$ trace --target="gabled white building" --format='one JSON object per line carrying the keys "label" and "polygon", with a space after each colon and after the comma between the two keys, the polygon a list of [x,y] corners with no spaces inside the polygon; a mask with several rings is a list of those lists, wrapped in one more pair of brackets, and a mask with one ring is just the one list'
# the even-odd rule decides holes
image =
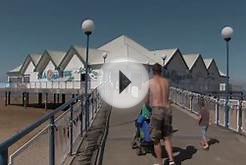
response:
{"label": "gabled white building", "polygon": [[118,62],[122,61],[120,59],[139,63],[143,64],[147,64],[152,65],[157,62],[159,62],[161,65],[161,59],[157,60],[156,59],[150,51],[131,39],[126,36],[123,35],[109,42],[98,48],[100,50],[102,50],[110,52],[110,55],[106,58],[106,62],[112,62],[116,61]]}
{"label": "gabled white building", "polygon": [[64,57],[66,53],[67,52],[57,51],[53,51],[45,50],[42,55],[42,56],[37,65],[35,69],[32,77],[32,81],[34,81],[38,79],[43,80],[52,80],[59,79],[60,75],[60,71],[58,68],[58,66]]}
{"label": "gabled white building", "polygon": [[185,83],[186,85],[188,81],[187,81],[189,73],[189,70],[179,49],[177,48],[173,49],[168,49],[158,50],[152,51],[153,55],[159,57],[162,61],[162,65],[164,68],[165,75],[172,80],[172,82],[179,86],[179,84],[182,84],[184,86]]}
{"label": "gabled white building", "polygon": [[24,63],[13,70],[8,72],[7,74],[9,78],[9,82],[26,82],[26,83],[30,82],[31,76],[33,74],[36,67],[42,55],[40,54],[29,54],[24,61]]}
{"label": "gabled white building", "polygon": [[185,54],[187,55],[183,55],[183,57],[187,65],[191,75],[191,82],[190,87],[187,87],[191,90],[199,91],[203,91],[204,92],[210,90],[207,88],[209,88],[207,84],[208,72],[205,64],[201,55],[199,54]]}
{"label": "gabled white building", "polygon": [[214,59],[210,58],[211,59],[204,59],[204,62],[206,66],[208,73],[208,78],[207,83],[209,87],[209,90],[212,91],[218,90],[220,86],[220,83],[223,83],[219,77],[220,77],[220,74],[218,68]]}
{"label": "gabled white building", "polygon": [[[215,62],[213,59],[207,59],[203,60],[200,54],[195,54],[183,55],[178,48],[173,49],[153,50],[151,51],[127,36],[122,35],[110,41],[96,49],[89,49],[88,63],[90,70],[90,74],[91,80],[94,79],[104,62],[114,62],[129,61],[143,64],[149,69],[153,64],[158,63],[163,66],[163,74],[171,80],[173,85],[183,88],[199,91],[207,91],[216,90],[221,82],[225,82],[226,78],[224,75],[220,74]],[[49,86],[54,87],[54,81],[57,85],[55,86],[60,88],[59,84],[66,83],[60,87],[66,87],[67,82],[78,82],[77,88],[80,88],[81,83],[80,82],[84,80],[84,76],[86,59],[86,49],[79,46],[71,46],[67,52],[46,50],[41,54],[31,54],[27,56],[23,64],[12,70],[7,73],[9,82],[23,82],[28,83],[37,82],[41,85],[33,85],[38,88],[42,86],[47,87]],[[51,82],[51,85],[42,85],[43,82]],[[107,55],[105,59],[105,54]]]}
{"label": "gabled white building", "polygon": [[[85,67],[86,59],[86,49],[78,46],[71,46],[64,57],[60,63],[58,67],[62,72],[62,78],[63,76],[66,80],[70,79],[71,80],[80,81],[81,79],[81,73],[85,73],[84,72],[83,68]],[[107,53],[107,55],[110,55],[110,53],[106,51],[95,49],[89,49],[88,62],[89,67],[95,72],[99,72],[98,71],[103,63],[104,62],[103,55],[105,53]]]}

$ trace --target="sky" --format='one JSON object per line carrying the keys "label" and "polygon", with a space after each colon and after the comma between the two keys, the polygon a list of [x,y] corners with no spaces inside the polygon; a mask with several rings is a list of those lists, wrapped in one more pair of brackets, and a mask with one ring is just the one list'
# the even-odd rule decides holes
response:
{"label": "sky", "polygon": [[180,0],[38,0],[0,0],[0,80],[6,81],[6,72],[23,63],[26,56],[30,53],[42,53],[45,49],[67,51],[71,45],[81,45],[85,47],[86,39],[81,29],[81,22],[88,18],[93,19],[96,27],[91,37],[91,47],[96,48],[121,35],[125,35],[131,38],[150,50],[156,49],[179,48],[183,54],[192,53],[199,53],[205,58],[214,58],[220,69],[225,72],[226,57],[225,54],[225,43],[221,36],[221,29],[228,25],[234,28],[234,34],[230,44],[230,73],[231,77],[234,81],[246,83],[245,67],[246,57],[246,0]]}

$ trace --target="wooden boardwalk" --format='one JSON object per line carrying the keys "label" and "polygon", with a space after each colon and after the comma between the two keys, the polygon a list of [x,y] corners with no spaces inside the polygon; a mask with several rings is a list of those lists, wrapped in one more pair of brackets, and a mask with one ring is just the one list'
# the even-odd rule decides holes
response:
{"label": "wooden boardwalk", "polygon": [[[173,124],[174,128],[179,130],[173,135],[173,141],[176,161],[177,165],[233,165],[231,164],[240,165],[245,165],[246,159],[245,153],[246,145],[246,137],[238,135],[228,130],[215,126],[211,126],[208,131],[211,145],[209,150],[207,151],[202,150],[199,145],[200,137],[200,130],[197,124],[197,122],[192,115],[176,106],[172,106],[173,112]],[[130,109],[122,110],[114,108],[111,113],[111,116],[109,128],[109,132],[106,143],[103,161],[103,165],[127,165],[133,164],[150,165],[156,163],[153,154],[149,154],[142,156],[137,156],[135,150],[131,150],[131,142],[135,132],[134,121],[140,108],[141,107],[137,106]],[[166,156],[164,153],[164,165],[165,163]]]}

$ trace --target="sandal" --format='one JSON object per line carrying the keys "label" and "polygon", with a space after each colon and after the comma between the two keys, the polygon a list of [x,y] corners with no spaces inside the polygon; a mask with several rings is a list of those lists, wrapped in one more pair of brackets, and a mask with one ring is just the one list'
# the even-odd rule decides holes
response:
{"label": "sandal", "polygon": [[169,161],[169,165],[175,165],[175,162],[173,161]]}

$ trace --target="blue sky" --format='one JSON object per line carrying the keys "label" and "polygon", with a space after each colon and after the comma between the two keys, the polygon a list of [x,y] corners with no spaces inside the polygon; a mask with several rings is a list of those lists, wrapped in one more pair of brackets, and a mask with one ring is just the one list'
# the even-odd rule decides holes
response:
{"label": "blue sky", "polygon": [[81,0],[44,0],[40,1],[32,0],[1,0],[0,5],[0,79],[3,80],[5,73],[17,65],[22,63],[25,57],[29,53],[39,53],[44,51],[45,49],[66,51],[72,44],[81,45],[85,45],[85,37],[81,31],[80,27],[81,21],[87,18],[91,18],[95,21],[96,29],[92,36],[91,47],[97,47],[118,36],[124,34],[135,40],[144,46],[149,49],[180,48],[181,52],[186,53],[191,53],[195,52],[200,53],[205,57],[213,57],[222,71],[225,71],[225,44],[220,34],[221,28],[226,25],[232,26],[235,32],[231,44],[230,70],[233,79],[246,81],[245,70],[246,52],[246,1],[244,0],[173,0]]}

